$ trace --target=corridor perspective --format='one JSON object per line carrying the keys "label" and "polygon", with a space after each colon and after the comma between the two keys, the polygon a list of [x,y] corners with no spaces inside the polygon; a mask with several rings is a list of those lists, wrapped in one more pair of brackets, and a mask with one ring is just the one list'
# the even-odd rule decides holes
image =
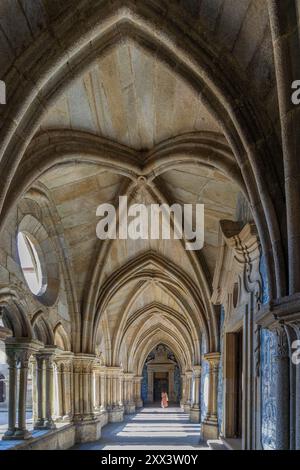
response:
{"label": "corridor perspective", "polygon": [[47,450],[143,448],[275,450],[300,450],[300,0],[0,0],[0,451],[10,449]]}
{"label": "corridor perspective", "polygon": [[121,423],[111,423],[104,427],[99,441],[83,444],[76,445],[73,449],[78,450],[138,450],[142,449],[151,450],[160,450],[164,449],[169,450],[209,450],[208,446],[203,443],[199,444],[199,426],[190,422],[188,414],[183,411],[180,407],[172,407],[163,410],[158,406],[151,406],[143,408],[134,415],[127,415],[126,419]]}

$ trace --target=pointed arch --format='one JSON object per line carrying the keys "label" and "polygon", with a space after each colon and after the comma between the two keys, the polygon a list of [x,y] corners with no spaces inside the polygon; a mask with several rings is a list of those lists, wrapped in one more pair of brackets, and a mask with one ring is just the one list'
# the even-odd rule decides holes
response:
{"label": "pointed arch", "polygon": [[[181,349],[186,351],[186,357],[189,356],[193,363],[199,363],[200,359],[200,353],[201,333],[197,332],[199,338],[195,340],[193,333],[188,324],[182,318],[180,314],[173,309],[167,307],[159,303],[149,305],[135,312],[131,324],[127,326],[122,333],[122,337],[118,346],[114,352],[116,359],[121,357],[122,351],[127,349],[128,357],[128,367],[130,371],[139,356],[133,357],[140,344],[145,340],[151,338],[152,332],[158,330],[163,334],[167,332],[176,340],[181,347]],[[122,345],[126,345],[124,349]]]}
{"label": "pointed arch", "polygon": [[71,349],[71,344],[70,339],[63,326],[59,321],[54,328],[53,332],[54,334],[54,344],[64,351],[70,351]]}
{"label": "pointed arch", "polygon": [[50,324],[46,318],[44,314],[44,312],[39,310],[33,316],[31,322],[34,335],[34,338],[41,342],[46,346],[54,345],[54,335]]}
{"label": "pointed arch", "polygon": [[85,338],[92,338],[92,342],[88,344],[92,351],[95,346],[95,332],[97,332],[99,320],[109,301],[120,288],[126,286],[132,279],[137,280],[147,280],[156,279],[165,284],[170,285],[171,289],[175,285],[182,295],[192,300],[195,311],[195,315],[199,315],[199,321],[203,332],[207,337],[211,348],[216,347],[217,341],[217,329],[215,332],[210,312],[206,309],[209,305],[204,305],[201,293],[198,287],[188,274],[171,262],[155,252],[150,251],[134,258],[112,273],[102,285],[97,301],[96,317],[91,316],[90,321],[85,324],[87,328],[85,334]]}
{"label": "pointed arch", "polygon": [[180,342],[178,342],[178,338],[174,337],[170,332],[160,325],[158,325],[150,334],[149,336],[142,339],[137,348],[131,356],[129,363],[129,368],[138,375],[142,375],[143,366],[148,355],[158,344],[163,343],[173,351],[182,371],[189,370],[192,368],[193,360],[190,354]]}
{"label": "pointed arch", "polygon": [[2,308],[2,316],[5,327],[9,328],[12,332],[14,337],[19,338],[25,338],[32,339],[34,335],[32,327],[28,316],[26,313],[28,307],[24,301],[26,297],[24,292],[16,288],[6,287],[2,287],[0,290],[0,308]]}
{"label": "pointed arch", "polygon": [[[76,10],[76,16],[73,8],[66,8],[65,15],[54,20],[51,30],[57,33],[51,37],[46,31],[20,56],[4,78],[8,85],[8,100],[12,104],[3,112],[4,124],[1,135],[1,165],[4,171],[3,178],[4,183],[0,196],[1,206],[6,207],[6,196],[14,182],[14,176],[27,146],[36,131],[47,106],[56,99],[60,92],[90,65],[95,59],[126,37],[130,37],[144,48],[153,52],[200,94],[203,102],[221,125],[241,169],[266,257],[272,296],[285,294],[286,286],[283,246],[285,236],[279,223],[285,215],[282,181],[278,177],[273,162],[273,154],[278,152],[276,134],[265,113],[251,95],[245,79],[229,58],[223,48],[207,40],[209,33],[204,29],[197,29],[191,18],[171,8],[159,7],[156,1],[147,2],[115,1],[113,9],[107,7],[106,2],[95,5],[91,14],[90,3],[83,1]],[[16,71],[23,69],[25,62],[30,80],[25,81]],[[234,87],[231,79],[235,75]],[[87,21],[81,22],[83,16]]]}

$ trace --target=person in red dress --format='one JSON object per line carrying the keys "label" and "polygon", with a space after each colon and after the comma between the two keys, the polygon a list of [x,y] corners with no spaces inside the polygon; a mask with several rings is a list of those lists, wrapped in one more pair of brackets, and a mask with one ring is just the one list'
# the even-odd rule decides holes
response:
{"label": "person in red dress", "polygon": [[166,392],[164,390],[161,395],[161,407],[163,408],[167,408],[168,406],[168,396]]}

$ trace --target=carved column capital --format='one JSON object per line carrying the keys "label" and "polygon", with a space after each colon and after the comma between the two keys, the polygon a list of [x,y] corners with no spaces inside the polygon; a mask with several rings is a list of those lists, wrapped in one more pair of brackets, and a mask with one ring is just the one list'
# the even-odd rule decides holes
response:
{"label": "carved column capital", "polygon": [[41,343],[33,340],[29,342],[27,338],[18,338],[20,339],[10,337],[6,339],[5,343],[5,347],[8,363],[10,360],[14,361],[22,367],[28,367],[30,358],[40,347]]}
{"label": "carved column capital", "polygon": [[136,376],[135,375],[134,380],[136,383],[141,383],[143,379],[143,376]]}
{"label": "carved column capital", "polygon": [[13,349],[7,349],[6,347],[6,360],[9,368],[11,368],[16,367],[17,363],[17,354],[15,350]]}
{"label": "carved column capital", "polygon": [[209,363],[210,369],[211,370],[218,369],[220,361],[221,356],[220,352],[209,352],[211,353],[207,353],[204,355],[204,359]]}
{"label": "carved column capital", "polygon": [[201,365],[197,365],[193,366],[193,373],[194,377],[200,377],[201,375],[202,368]]}
{"label": "carved column capital", "polygon": [[84,354],[77,354],[79,355],[74,355],[73,363],[74,367],[74,372],[76,373],[80,372],[88,374],[93,372],[92,371],[96,360],[96,356],[92,355]]}
{"label": "carved column capital", "polygon": [[[106,367],[106,371],[108,376],[113,377],[119,376],[123,375],[123,371],[122,367],[114,366],[116,367]],[[124,378],[126,374],[124,372]],[[133,374],[131,374],[132,376],[133,378]]]}

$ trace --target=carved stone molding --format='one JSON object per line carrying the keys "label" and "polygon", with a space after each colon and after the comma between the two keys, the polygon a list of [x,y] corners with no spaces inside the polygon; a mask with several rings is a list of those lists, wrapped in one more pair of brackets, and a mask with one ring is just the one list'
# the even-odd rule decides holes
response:
{"label": "carved stone molding", "polygon": [[219,239],[219,251],[213,281],[213,291],[211,299],[213,304],[218,305],[223,305],[225,312],[225,324],[227,324],[236,311],[238,311],[239,305],[245,304],[249,301],[249,297],[252,293],[257,303],[260,301],[262,293],[262,282],[259,270],[259,265],[261,253],[261,249],[256,227],[251,223],[242,226],[240,222],[236,222],[228,220],[224,220],[220,222]]}
{"label": "carved stone molding", "polygon": [[276,353],[275,357],[278,359],[283,358],[288,358],[289,356],[289,347],[287,335],[284,327],[282,324],[278,324],[277,327],[273,328],[273,332],[275,333],[276,345]]}
{"label": "carved stone molding", "polygon": [[218,367],[220,361],[221,355],[221,353],[219,352],[210,352],[212,353],[208,353],[204,354],[204,359],[209,363],[210,367]]}
{"label": "carved stone molding", "polygon": [[257,316],[257,320],[259,324],[263,327],[268,328],[273,328],[279,322],[286,324],[292,323],[300,321],[300,293],[284,297],[274,300],[263,306]]}

